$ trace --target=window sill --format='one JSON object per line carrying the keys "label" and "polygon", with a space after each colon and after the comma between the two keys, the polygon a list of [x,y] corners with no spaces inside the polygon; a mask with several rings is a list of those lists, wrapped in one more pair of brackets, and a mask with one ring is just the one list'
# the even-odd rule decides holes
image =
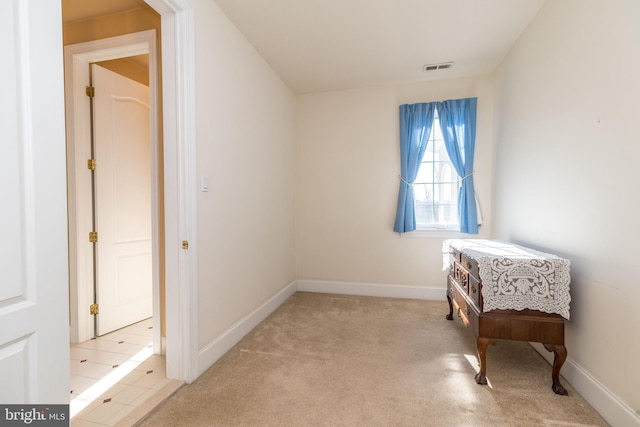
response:
{"label": "window sill", "polygon": [[455,230],[449,229],[419,229],[414,231],[405,233],[400,233],[400,237],[405,238],[442,238],[446,239],[451,238],[468,238],[469,235]]}

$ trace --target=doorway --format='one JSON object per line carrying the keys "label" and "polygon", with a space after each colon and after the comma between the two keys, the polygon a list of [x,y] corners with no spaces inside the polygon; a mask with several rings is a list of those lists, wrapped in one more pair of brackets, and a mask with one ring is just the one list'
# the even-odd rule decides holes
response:
{"label": "doorway", "polygon": [[[161,16],[162,37],[163,137],[163,154],[158,156],[163,159],[164,186],[161,203],[164,207],[164,259],[160,267],[164,273],[165,281],[166,374],[168,378],[192,382],[199,375],[198,362],[197,291],[197,215],[195,125],[195,90],[194,13],[192,0],[143,0]],[[68,109],[67,120],[67,134],[71,139],[77,134],[72,113],[75,93],[82,100],[84,88],[76,88],[66,99]],[[76,155],[75,150],[71,148],[67,154],[69,174],[75,173],[75,167],[86,166],[84,154]],[[77,239],[78,230],[69,227],[69,244],[70,256],[78,256]],[[81,74],[84,68],[66,56],[65,61],[65,73]],[[98,46],[105,57],[100,59],[76,58],[79,62],[106,59],[113,46]],[[78,281],[77,269],[70,269],[69,274],[71,286]],[[75,224],[77,206],[69,210],[69,224]],[[69,297],[78,300],[87,301],[86,295],[78,295],[75,288]],[[154,339],[154,353],[160,353],[160,340]],[[75,310],[70,313],[71,317],[85,315],[86,306],[82,312]],[[86,265],[90,260],[77,258],[77,264]],[[140,49],[134,45],[129,47],[134,52]],[[154,305],[160,297],[154,293]],[[69,199],[69,207],[76,201]],[[191,242],[186,250],[184,242]],[[159,333],[160,328],[154,327],[155,333]],[[65,81],[67,89],[71,82]]]}
{"label": "doorway", "polygon": [[155,29],[142,32],[71,45],[65,47],[65,79],[68,125],[68,176],[69,185],[70,309],[71,339],[74,344],[94,338],[96,333],[94,316],[88,308],[94,304],[95,295],[92,285],[98,275],[93,264],[98,265],[93,245],[86,236],[94,231],[93,210],[94,201],[92,183],[87,177],[93,154],[90,142],[92,138],[91,98],[87,96],[87,87],[91,85],[90,64],[98,62],[146,54],[149,56],[149,155],[148,163],[150,171],[151,256],[152,299],[154,326],[154,353],[160,354],[162,350],[160,283],[160,228],[159,221],[161,210],[158,195],[162,187],[159,182],[159,170],[158,111],[156,40]]}

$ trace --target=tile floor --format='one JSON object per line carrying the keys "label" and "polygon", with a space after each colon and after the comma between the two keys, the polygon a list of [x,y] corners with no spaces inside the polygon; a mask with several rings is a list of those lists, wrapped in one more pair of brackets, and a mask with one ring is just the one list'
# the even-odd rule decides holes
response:
{"label": "tile floor", "polygon": [[120,424],[138,408],[172,382],[165,376],[165,357],[153,354],[152,341],[152,319],[148,319],[87,342],[71,345],[71,402],[70,409],[72,427],[97,426],[112,426]]}

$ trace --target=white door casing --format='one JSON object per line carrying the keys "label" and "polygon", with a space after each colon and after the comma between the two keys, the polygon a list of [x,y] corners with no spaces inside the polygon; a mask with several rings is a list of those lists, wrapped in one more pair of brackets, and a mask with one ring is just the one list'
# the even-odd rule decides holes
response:
{"label": "white door casing", "polygon": [[[86,96],[85,87],[90,84],[89,63],[142,54],[149,54],[150,156],[147,160],[151,169],[152,271],[153,312],[158,313],[160,309],[159,270],[158,190],[158,170],[157,81],[155,35],[154,29],[132,34],[65,46],[66,109],[67,113],[67,143],[69,202],[70,294],[71,342],[82,342],[92,338],[94,333],[94,320],[87,309],[93,302],[93,267],[92,244],[88,240],[88,232],[93,231],[90,172],[87,168],[87,161],[91,156],[90,142],[91,138],[89,97]],[[160,321],[159,316],[154,316],[154,353],[159,354],[161,350]]]}
{"label": "white door casing", "polygon": [[95,220],[98,239],[96,245],[97,259],[97,300],[100,310],[96,317],[97,335],[103,335],[152,316],[152,235],[151,212],[151,164],[149,130],[149,87],[92,63],[92,84],[95,94],[93,99],[95,159],[97,163],[95,171]]}
{"label": "white door casing", "polygon": [[[162,39],[163,97],[165,204],[165,236],[166,321],[167,332],[166,343],[167,377],[193,382],[199,374],[198,363],[198,307],[197,224],[197,204],[195,100],[195,37],[193,0],[144,0],[162,16]],[[189,241],[189,250],[182,250],[181,240]]]}
{"label": "white door casing", "polygon": [[0,174],[0,196],[3,206],[0,210],[0,270],[3,274],[0,289],[0,403],[64,404],[69,402],[69,363],[66,185],[63,88],[61,3],[44,0],[11,0],[3,2],[0,17],[0,55],[5,63],[0,68],[2,91],[0,98],[0,132],[1,137]]}
{"label": "white door casing", "polygon": [[[198,376],[197,277],[197,215],[196,186],[195,83],[194,16],[192,0],[144,0],[161,15],[162,34],[163,96],[163,119],[165,247],[166,319],[166,359],[167,377],[192,382]],[[86,166],[86,160],[74,154],[74,103],[77,97],[82,100],[82,95],[67,79],[67,140],[71,142],[68,151],[69,172],[72,179],[77,165]],[[70,302],[77,308],[70,313],[71,318],[85,315],[86,307],[79,308],[79,301],[84,301],[83,296],[74,294],[78,283],[77,270],[70,268]],[[75,55],[65,49],[65,63],[66,77],[70,79],[85,68],[75,69],[78,62],[86,64],[89,59],[81,54]],[[78,255],[76,246],[78,229],[70,228],[69,233],[70,258]],[[155,325],[157,315],[154,319],[154,352],[158,353],[156,335],[160,330],[159,325]],[[74,224],[77,206],[70,206],[69,223]],[[181,240],[189,240],[189,250],[181,250]],[[154,304],[159,303],[159,296],[154,294]],[[69,198],[70,204],[73,198],[70,192]]]}

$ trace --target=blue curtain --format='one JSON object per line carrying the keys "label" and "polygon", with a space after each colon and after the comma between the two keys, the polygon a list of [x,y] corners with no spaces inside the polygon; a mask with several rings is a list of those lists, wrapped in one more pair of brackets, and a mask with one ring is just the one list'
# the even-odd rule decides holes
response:
{"label": "blue curtain", "polygon": [[477,98],[468,98],[466,99],[450,100],[438,103],[438,114],[444,140],[448,155],[462,182],[458,195],[458,213],[461,233],[478,234],[478,221],[473,180],[473,167],[475,143]]}
{"label": "blue curtain", "polygon": [[431,130],[436,103],[405,104],[400,106],[400,144],[401,168],[400,185],[394,231],[402,233],[415,230],[416,226],[413,191],[411,186],[415,181],[428,141]]}

